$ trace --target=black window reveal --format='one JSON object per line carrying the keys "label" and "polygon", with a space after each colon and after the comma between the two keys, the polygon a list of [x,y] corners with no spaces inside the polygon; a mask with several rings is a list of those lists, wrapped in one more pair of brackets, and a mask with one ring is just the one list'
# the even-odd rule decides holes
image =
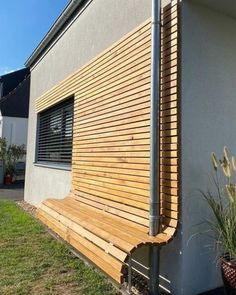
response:
{"label": "black window reveal", "polygon": [[73,120],[74,100],[75,99],[71,98],[46,110],[40,113],[39,112],[38,133],[37,143],[36,162],[42,162],[71,164],[72,154],[73,127]]}

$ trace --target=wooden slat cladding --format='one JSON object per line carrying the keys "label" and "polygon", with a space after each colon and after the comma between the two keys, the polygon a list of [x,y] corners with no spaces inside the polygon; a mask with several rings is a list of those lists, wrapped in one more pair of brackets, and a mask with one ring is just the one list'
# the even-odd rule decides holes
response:
{"label": "wooden slat cladding", "polygon": [[[149,175],[145,172],[149,170],[149,156],[150,152],[149,139],[150,113],[150,79],[151,47],[150,22],[148,21],[111,49],[93,61],[73,76],[73,80],[66,81],[66,85],[62,85],[41,99],[38,104],[39,108],[46,104],[49,98],[50,103],[55,100],[59,92],[61,96],[65,97],[73,91],[75,97],[73,157],[72,177],[73,197],[79,202],[101,210],[123,219],[148,227],[149,193]],[[146,169],[137,175],[137,171],[143,167]],[[69,84],[71,89],[67,88]],[[108,172],[104,172],[108,168]]]}
{"label": "wooden slat cladding", "polygon": [[170,241],[176,231],[179,215],[179,190],[180,182],[179,171],[180,141],[179,118],[180,114],[179,105],[179,5],[177,0],[162,9],[161,18],[162,25],[161,29],[160,92],[160,152],[160,183],[162,227],[162,232],[155,237],[149,237],[149,232],[150,142],[150,100],[151,28],[150,19],[82,68],[41,97],[36,102],[36,111],[40,112],[74,94],[74,114],[72,172],[72,188],[69,196],[62,200],[56,200],[50,199],[43,202],[38,212],[38,217],[115,280],[121,283],[124,272],[124,263],[131,252],[142,244],[153,244],[163,245]]}
{"label": "wooden slat cladding", "polygon": [[179,117],[180,115],[179,98],[179,28],[178,14],[179,6],[178,1],[173,1],[171,4],[163,8],[161,15],[161,21],[162,25],[161,32],[161,66],[160,73],[161,77],[160,86],[160,181],[161,203],[161,213],[163,217],[163,231],[172,235],[176,229],[179,212],[179,189],[180,185],[179,172],[180,142]]}
{"label": "wooden slat cladding", "polygon": [[[88,203],[88,197],[80,197],[91,194],[93,200],[89,200],[89,204],[102,209],[136,222],[148,226],[149,197],[150,133],[150,75],[151,53],[151,30],[150,21],[147,21],[92,61],[87,64],[37,100],[36,105],[37,112],[44,110],[71,95],[75,96],[74,115],[73,164],[72,169],[73,176],[72,185],[74,193],[79,198],[80,202]],[[161,210],[163,215],[167,212],[168,218],[177,215],[165,210],[166,206],[177,213],[176,206],[170,206],[173,197],[171,193],[175,188],[174,195],[176,200],[179,183],[178,176],[179,140],[178,121],[178,6],[176,1],[162,9],[161,50],[160,111],[160,168],[161,174],[160,189],[163,201]],[[126,206],[130,207],[130,215],[122,211]],[[102,207],[101,204],[107,205]]]}
{"label": "wooden slat cladding", "polygon": [[151,27],[150,20],[148,20],[99,56],[80,69],[74,74],[63,81],[36,101],[36,110],[39,112],[59,102],[72,94],[74,95],[74,108],[72,184],[73,192],[72,196],[80,202],[130,221],[148,227],[149,195],[149,162],[150,145],[149,141],[150,133],[150,81],[151,47]]}

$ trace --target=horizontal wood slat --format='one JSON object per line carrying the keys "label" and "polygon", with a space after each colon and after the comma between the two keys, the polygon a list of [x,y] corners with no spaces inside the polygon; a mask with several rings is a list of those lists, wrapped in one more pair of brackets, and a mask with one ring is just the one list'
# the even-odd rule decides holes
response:
{"label": "horizontal wood slat", "polygon": [[[44,210],[38,210],[37,215],[38,218],[51,229],[55,232],[76,249],[105,272],[116,281],[120,282],[122,279],[121,271],[115,271],[112,265],[112,258],[109,254],[106,258],[110,258],[108,263],[105,261],[104,256],[105,252],[98,247],[94,244],[88,242],[80,236],[75,234],[72,230],[68,230],[67,226],[63,225],[62,223],[43,211]],[[122,269],[122,263],[120,263],[120,269]]]}
{"label": "horizontal wood slat", "polygon": [[[162,245],[170,241],[176,231],[179,217],[179,189],[180,185],[179,164],[180,155],[179,62],[179,37],[178,8],[179,0],[175,0],[163,9],[161,18],[160,91],[159,125],[160,145],[159,153],[160,163],[160,198],[161,232],[155,237],[149,237],[150,153],[150,111],[151,25],[149,20],[140,26],[58,85],[36,100],[36,111],[40,112],[73,95],[75,100],[74,105],[72,172],[72,187],[70,195],[62,200],[50,199],[43,202],[37,212],[39,218],[53,230],[94,263],[117,282],[122,282],[126,261],[131,252],[143,244],[153,244]],[[48,143],[53,148],[55,142]]]}

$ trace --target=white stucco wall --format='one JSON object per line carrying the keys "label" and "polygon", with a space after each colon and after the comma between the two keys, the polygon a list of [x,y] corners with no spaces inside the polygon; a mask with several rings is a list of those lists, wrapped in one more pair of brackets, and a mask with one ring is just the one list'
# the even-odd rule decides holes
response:
{"label": "white stucco wall", "polygon": [[0,119],[2,127],[2,130],[0,126],[0,137],[5,137],[8,143],[9,144],[13,144],[22,145],[22,144],[26,145],[27,143],[27,135],[28,123],[28,119],[26,118],[9,117],[3,116],[5,117],[0,118]]}
{"label": "white stucco wall", "polygon": [[191,236],[196,233],[205,229],[198,225],[208,213],[205,203],[200,201],[199,189],[207,189],[209,185],[209,175],[211,171],[210,155],[213,150],[221,157],[224,144],[228,146],[232,153],[236,154],[236,142],[235,138],[236,122],[235,118],[236,112],[236,20],[223,14],[199,5],[191,1],[183,1],[182,18],[182,92],[181,100],[182,104],[182,219],[183,245],[182,290],[179,294],[194,295],[221,285],[220,273],[216,271],[215,254],[208,246],[211,242],[206,235]]}

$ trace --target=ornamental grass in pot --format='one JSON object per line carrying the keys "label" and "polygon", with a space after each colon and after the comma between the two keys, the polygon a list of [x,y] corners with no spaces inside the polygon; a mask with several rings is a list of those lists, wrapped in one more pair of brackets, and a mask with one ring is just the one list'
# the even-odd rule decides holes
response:
{"label": "ornamental grass in pot", "polygon": [[217,158],[213,152],[211,158],[215,175],[213,179],[216,187],[216,193],[208,192],[206,193],[202,192],[203,196],[207,203],[214,218],[206,220],[210,228],[214,233],[217,251],[218,250],[220,258],[222,276],[225,287],[226,293],[231,295],[236,293],[236,162],[235,158],[230,155],[226,147],[225,146],[222,160]]}

